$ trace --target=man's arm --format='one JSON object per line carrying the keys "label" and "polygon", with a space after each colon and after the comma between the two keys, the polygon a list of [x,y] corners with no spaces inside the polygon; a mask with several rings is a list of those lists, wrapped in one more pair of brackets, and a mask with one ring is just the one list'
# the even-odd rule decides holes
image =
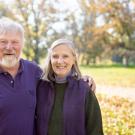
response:
{"label": "man's arm", "polygon": [[96,84],[92,77],[91,76],[87,76],[85,75],[81,77],[83,78],[82,79],[85,81],[87,81],[91,89],[91,90],[95,92],[96,90]]}

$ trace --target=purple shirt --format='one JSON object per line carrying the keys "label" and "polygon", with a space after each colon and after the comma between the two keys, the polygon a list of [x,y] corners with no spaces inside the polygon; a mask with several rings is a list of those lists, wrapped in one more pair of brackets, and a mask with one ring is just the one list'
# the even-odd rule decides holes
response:
{"label": "purple shirt", "polygon": [[9,74],[0,70],[0,135],[33,135],[34,127],[34,118],[36,102],[36,86],[38,81],[40,77],[42,72],[40,68],[35,64],[22,59],[20,61],[20,67],[18,72],[15,78],[11,78],[13,77]]}

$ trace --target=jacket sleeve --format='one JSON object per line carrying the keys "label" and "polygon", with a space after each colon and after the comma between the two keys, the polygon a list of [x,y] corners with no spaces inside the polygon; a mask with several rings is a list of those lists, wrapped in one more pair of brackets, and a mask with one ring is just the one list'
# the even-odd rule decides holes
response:
{"label": "jacket sleeve", "polygon": [[85,109],[86,113],[86,135],[103,135],[104,133],[103,134],[102,119],[101,112],[99,104],[94,92],[90,90],[87,94],[86,97],[86,103],[85,107],[86,111]]}

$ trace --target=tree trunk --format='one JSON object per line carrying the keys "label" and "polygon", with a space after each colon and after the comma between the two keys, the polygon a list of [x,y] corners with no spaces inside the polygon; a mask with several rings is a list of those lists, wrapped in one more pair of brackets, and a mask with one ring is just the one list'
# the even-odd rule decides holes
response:
{"label": "tree trunk", "polygon": [[123,65],[127,67],[129,66],[129,58],[130,57],[126,56],[124,57],[123,58]]}

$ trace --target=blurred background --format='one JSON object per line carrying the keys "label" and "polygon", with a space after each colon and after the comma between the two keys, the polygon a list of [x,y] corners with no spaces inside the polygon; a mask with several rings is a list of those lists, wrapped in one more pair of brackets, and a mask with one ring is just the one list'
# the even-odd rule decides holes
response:
{"label": "blurred background", "polygon": [[8,17],[18,21],[24,26],[25,30],[25,44],[22,56],[24,58],[36,62],[42,67],[44,64],[48,48],[55,39],[62,38],[67,38],[73,40],[76,46],[76,49],[78,53],[78,59],[82,73],[85,75],[89,75],[93,77],[97,85],[96,94],[100,104],[103,118],[103,122],[104,130],[105,135],[135,135],[135,0],[66,0],[0,0],[0,17]]}

